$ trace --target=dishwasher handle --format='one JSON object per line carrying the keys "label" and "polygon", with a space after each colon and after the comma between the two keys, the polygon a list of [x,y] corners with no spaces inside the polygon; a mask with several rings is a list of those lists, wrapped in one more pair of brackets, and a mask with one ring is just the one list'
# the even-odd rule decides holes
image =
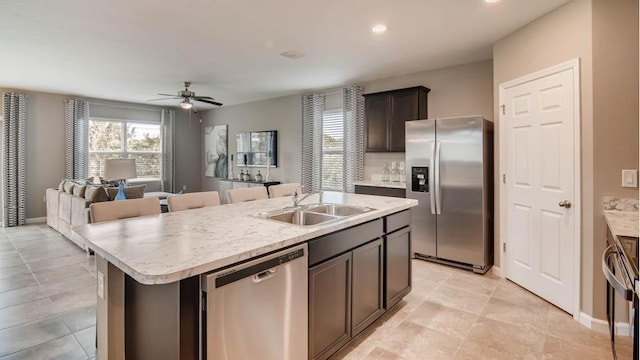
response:
{"label": "dishwasher handle", "polygon": [[275,267],[270,269],[269,269],[260,273],[253,275],[253,283],[260,283],[269,279],[273,277],[277,272],[277,268]]}

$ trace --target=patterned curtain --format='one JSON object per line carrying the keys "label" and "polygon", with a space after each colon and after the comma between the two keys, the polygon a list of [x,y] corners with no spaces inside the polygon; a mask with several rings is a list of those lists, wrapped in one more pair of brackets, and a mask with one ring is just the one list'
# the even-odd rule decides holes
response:
{"label": "patterned curtain", "polygon": [[83,179],[88,176],[89,160],[89,104],[87,101],[78,99],[65,99],[65,140],[66,162],[65,177],[71,179]]}
{"label": "patterned curtain", "polygon": [[325,106],[325,98],[324,94],[317,93],[302,96],[302,170],[301,183],[305,192],[319,192],[322,188],[322,127],[323,113]]}
{"label": "patterned curtain", "polygon": [[175,177],[173,160],[174,158],[174,134],[175,110],[162,110],[162,186],[162,191],[173,193],[174,191],[174,185]]}
{"label": "patterned curtain", "polygon": [[344,191],[353,193],[355,190],[354,182],[363,180],[364,175],[364,89],[360,86],[352,86],[343,90],[343,108],[344,130]]}
{"label": "patterned curtain", "polygon": [[22,225],[26,224],[26,191],[25,168],[26,118],[26,97],[24,94],[10,93],[3,93],[4,122],[3,141],[3,173],[4,225],[10,227]]}

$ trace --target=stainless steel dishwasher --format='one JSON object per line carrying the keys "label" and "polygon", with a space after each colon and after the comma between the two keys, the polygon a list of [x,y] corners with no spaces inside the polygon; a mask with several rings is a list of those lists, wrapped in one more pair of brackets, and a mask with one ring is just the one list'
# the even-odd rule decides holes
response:
{"label": "stainless steel dishwasher", "polygon": [[293,360],[306,359],[308,352],[308,282],[307,278],[308,262],[307,244],[303,244],[232,267],[215,272],[202,275],[203,303],[203,359],[212,360],[241,360],[245,359],[282,360]]}

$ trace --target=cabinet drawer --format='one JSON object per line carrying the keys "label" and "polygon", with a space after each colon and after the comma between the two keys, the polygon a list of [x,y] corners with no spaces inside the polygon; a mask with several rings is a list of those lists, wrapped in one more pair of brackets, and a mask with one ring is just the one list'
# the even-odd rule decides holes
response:
{"label": "cabinet drawer", "polygon": [[312,266],[322,261],[344,252],[348,251],[374,239],[381,237],[383,234],[383,223],[382,219],[377,219],[367,223],[326,235],[316,239],[312,240],[308,243],[309,249],[309,266]]}
{"label": "cabinet drawer", "polygon": [[406,226],[410,225],[411,221],[411,211],[410,209],[404,210],[400,212],[389,215],[385,218],[385,233],[390,233],[396,230]]}

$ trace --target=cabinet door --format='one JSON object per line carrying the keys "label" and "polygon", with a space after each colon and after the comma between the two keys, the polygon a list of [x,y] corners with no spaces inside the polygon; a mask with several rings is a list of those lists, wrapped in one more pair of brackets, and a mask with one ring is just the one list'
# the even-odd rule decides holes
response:
{"label": "cabinet door", "polygon": [[405,121],[410,120],[415,120],[419,119],[419,91],[411,91],[409,92],[399,92],[390,96],[391,108],[389,119],[389,151],[397,151],[401,152],[405,151]]}
{"label": "cabinet door", "polygon": [[383,243],[381,238],[354,249],[352,253],[353,263],[352,296],[352,336],[356,336],[384,313],[383,298]]}
{"label": "cabinet door", "polygon": [[313,267],[309,269],[309,359],[326,359],[351,339],[350,321],[351,317],[351,252],[350,252]]}
{"label": "cabinet door", "polygon": [[389,309],[400,301],[411,289],[411,262],[410,258],[411,248],[411,237],[410,228],[407,227],[386,235],[385,248],[386,253],[385,262],[386,273],[385,280],[385,309]]}
{"label": "cabinet door", "polygon": [[388,131],[389,99],[388,95],[381,95],[379,96],[369,96],[365,98],[365,109],[366,113],[365,126],[365,135],[366,151],[387,151],[388,147]]}

